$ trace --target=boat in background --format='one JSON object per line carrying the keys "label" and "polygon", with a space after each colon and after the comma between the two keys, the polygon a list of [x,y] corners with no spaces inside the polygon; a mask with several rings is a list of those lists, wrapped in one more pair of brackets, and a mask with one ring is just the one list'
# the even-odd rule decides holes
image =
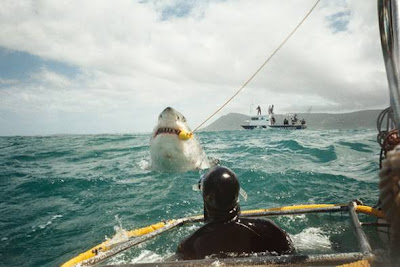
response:
{"label": "boat in background", "polygon": [[280,129],[290,129],[297,130],[306,129],[307,127],[306,121],[303,119],[299,120],[297,116],[297,114],[288,114],[284,115],[284,118],[282,124],[278,124],[277,125],[276,120],[274,115],[273,112],[269,114],[269,119],[270,123],[268,126],[269,128]]}
{"label": "boat in background", "polygon": [[262,129],[270,128],[279,129],[291,129],[295,130],[306,129],[307,127],[306,121],[303,119],[299,120],[296,114],[287,114],[283,115],[283,120],[281,124],[277,124],[275,115],[273,111],[274,105],[268,106],[268,116],[260,114],[262,109],[259,110],[259,115],[252,116],[241,125],[241,127],[247,130],[257,129],[255,128]]}
{"label": "boat in background", "polygon": [[263,129],[267,128],[269,125],[269,120],[268,116],[264,115],[258,115],[256,116],[251,116],[250,119],[245,121],[244,124],[241,125],[244,129],[251,130],[256,128]]}

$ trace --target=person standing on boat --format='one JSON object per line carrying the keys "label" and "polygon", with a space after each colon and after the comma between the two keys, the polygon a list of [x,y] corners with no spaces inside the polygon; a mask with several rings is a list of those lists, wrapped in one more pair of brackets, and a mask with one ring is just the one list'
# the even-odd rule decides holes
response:
{"label": "person standing on boat", "polygon": [[238,198],[240,187],[236,174],[227,167],[216,166],[207,173],[202,180],[202,190],[204,205],[204,219],[206,224],[188,237],[181,241],[177,249],[177,257],[185,260],[196,259],[202,259],[208,256],[226,257],[232,254],[241,255],[245,253],[268,252],[273,252],[279,254],[285,254],[294,252],[294,248],[288,235],[273,222],[269,220],[253,219],[243,218],[239,216],[240,209]]}
{"label": "person standing on boat", "polygon": [[261,108],[259,105],[256,109],[257,111],[257,115],[261,115]]}

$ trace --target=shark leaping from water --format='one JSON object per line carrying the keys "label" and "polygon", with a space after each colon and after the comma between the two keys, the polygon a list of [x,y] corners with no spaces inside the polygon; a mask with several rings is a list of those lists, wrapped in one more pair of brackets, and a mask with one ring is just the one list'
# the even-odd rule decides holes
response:
{"label": "shark leaping from water", "polygon": [[210,168],[210,164],[205,154],[195,136],[193,136],[183,141],[179,134],[186,133],[190,133],[191,131],[184,116],[179,112],[170,107],[166,107],[159,116],[157,125],[154,128],[150,142],[151,166],[153,170],[172,172],[182,172],[190,170]]}

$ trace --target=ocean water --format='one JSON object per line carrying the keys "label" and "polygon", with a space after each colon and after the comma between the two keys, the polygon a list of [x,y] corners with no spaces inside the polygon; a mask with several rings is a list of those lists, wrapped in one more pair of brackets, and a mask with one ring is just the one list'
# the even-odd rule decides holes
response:
{"label": "ocean water", "polygon": [[[168,219],[202,214],[203,208],[201,194],[191,189],[206,170],[181,173],[165,173],[149,170],[149,134],[125,134],[121,135],[78,135],[31,137],[0,137],[0,266],[56,266],[113,236],[119,228],[130,230]],[[356,198],[368,205],[376,205],[378,197],[379,146],[376,142],[376,130],[343,130],[323,131],[307,129],[302,131],[268,130],[213,132],[202,132],[197,135],[207,155],[236,172],[242,187],[248,194],[247,202],[241,199],[241,209],[245,210],[311,203],[347,203]],[[344,214],[313,214],[304,215],[272,217],[274,221],[290,234],[299,253],[312,253],[342,251],[356,251],[357,247],[348,216]],[[177,228],[110,259],[107,263],[130,263],[162,260],[173,254],[179,241],[202,225],[198,223]],[[372,229],[366,232],[375,241],[376,235]]]}

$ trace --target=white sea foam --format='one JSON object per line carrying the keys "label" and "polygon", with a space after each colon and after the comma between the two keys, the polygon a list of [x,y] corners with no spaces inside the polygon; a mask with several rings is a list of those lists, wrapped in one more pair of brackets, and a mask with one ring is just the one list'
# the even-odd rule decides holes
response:
{"label": "white sea foam", "polygon": [[211,265],[212,266],[216,266],[217,267],[221,266],[221,264],[219,260],[215,260]]}
{"label": "white sea foam", "polygon": [[52,220],[48,221],[44,224],[42,224],[38,226],[40,229],[44,229],[45,228],[51,224],[52,224],[52,221],[50,221]]}
{"label": "white sea foam", "polygon": [[[45,229],[48,226],[52,224],[54,220],[57,220],[55,219],[60,218],[64,216],[58,214],[56,215],[54,215],[50,220],[43,224],[38,224],[40,225],[36,226],[41,229]],[[34,226],[33,225],[32,230],[34,233],[36,230],[35,228],[37,227]]]}
{"label": "white sea foam", "polygon": [[146,170],[150,169],[150,162],[149,160],[141,159],[139,162],[139,166],[141,170]]}
{"label": "white sea foam", "polygon": [[[115,244],[129,240],[128,233],[122,226],[122,222],[118,215],[115,215],[115,220],[117,221],[118,225],[114,226],[115,234],[110,240],[110,244]],[[106,239],[108,239],[107,236]]]}
{"label": "white sea foam", "polygon": [[163,258],[162,256],[152,251],[148,250],[143,250],[136,258],[132,259],[130,263],[136,263],[153,262],[157,262],[162,260]]}
{"label": "white sea foam", "polygon": [[298,221],[302,221],[303,222],[308,220],[308,219],[305,214],[299,214],[295,215],[292,215],[286,216],[288,220],[289,223],[294,223]]}
{"label": "white sea foam", "polygon": [[329,235],[324,233],[322,229],[320,228],[311,227],[304,230],[298,234],[292,235],[290,236],[294,244],[297,251],[310,251],[327,252],[331,252],[332,248],[331,243],[329,239]]}

